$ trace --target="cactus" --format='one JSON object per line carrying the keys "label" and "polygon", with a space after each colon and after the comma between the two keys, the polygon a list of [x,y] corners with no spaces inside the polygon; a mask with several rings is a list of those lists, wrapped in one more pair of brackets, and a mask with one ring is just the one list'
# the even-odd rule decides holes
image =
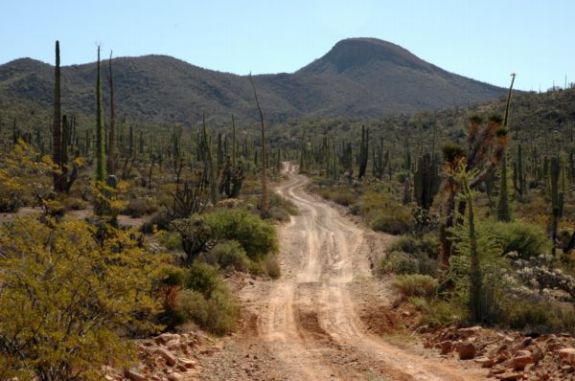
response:
{"label": "cactus", "polygon": [[439,189],[440,177],[439,178],[437,159],[429,153],[426,153],[418,159],[418,162],[416,170],[414,174],[414,190],[416,203],[423,209],[427,211],[431,207],[433,200]]}
{"label": "cactus", "polygon": [[115,174],[116,168],[117,149],[116,138],[116,126],[115,115],[114,92],[113,72],[112,67],[112,52],[110,52],[109,65],[108,65],[110,100],[110,121],[108,135],[108,155],[107,168],[110,174]]}
{"label": "cactus", "polygon": [[[499,198],[497,210],[497,219],[500,221],[504,221],[508,222],[512,220],[508,191],[507,162],[507,154],[505,153],[502,158],[501,163],[501,171],[500,175],[501,177]],[[512,80],[508,92],[504,117],[503,122],[503,129],[506,134],[508,127],[509,112],[512,93],[513,86],[515,78],[515,73],[511,73]]]}
{"label": "cactus", "polygon": [[[551,212],[550,235],[552,242],[552,254],[554,255],[556,250],[559,221],[563,214],[564,204],[564,189],[560,189],[559,182],[561,175],[561,159],[557,156],[553,156],[550,161],[549,177],[551,200]],[[564,186],[560,188],[564,188]]]}
{"label": "cactus", "polygon": [[365,175],[367,167],[368,160],[369,146],[369,129],[362,125],[361,143],[360,147],[359,156],[359,166],[358,179],[362,179]]}
{"label": "cactus", "polygon": [[259,115],[261,130],[261,142],[262,154],[261,163],[262,161],[261,170],[261,185],[262,189],[261,210],[263,215],[267,215],[268,211],[268,205],[267,182],[267,156],[266,151],[265,130],[264,117],[262,109],[259,102],[254,82],[250,73],[249,79],[251,83]]}
{"label": "cactus", "polygon": [[62,173],[62,160],[61,156],[62,152],[62,126],[61,103],[61,80],[60,57],[60,48],[59,41],[56,41],[55,46],[55,70],[54,101],[53,119],[52,136],[53,144],[52,142],[53,152],[52,157],[55,165],[59,167],[59,171],[53,175],[53,183],[54,191],[59,192],[64,192],[64,177]]}
{"label": "cactus", "polygon": [[96,180],[100,182],[104,181],[106,177],[105,142],[105,135],[103,115],[102,105],[101,84],[100,59],[100,46],[97,47],[97,68],[96,91],[97,114],[96,117]]}

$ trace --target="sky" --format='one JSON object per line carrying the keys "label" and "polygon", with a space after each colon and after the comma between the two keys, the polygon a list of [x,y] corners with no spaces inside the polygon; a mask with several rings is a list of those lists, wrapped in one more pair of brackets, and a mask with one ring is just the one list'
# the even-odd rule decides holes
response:
{"label": "sky", "polygon": [[564,86],[566,75],[568,82],[575,82],[575,0],[288,0],[160,0],[0,0],[0,64],[22,57],[29,57],[53,64],[53,43],[60,39],[63,66],[94,61],[98,43],[106,53],[113,49],[114,56],[136,56],[150,54],[166,54],[205,68],[239,74],[293,72],[325,54],[339,40],[351,37],[374,37],[401,45],[419,57],[449,71],[507,88],[512,71],[517,73],[516,88],[524,90],[545,90],[553,85]]}

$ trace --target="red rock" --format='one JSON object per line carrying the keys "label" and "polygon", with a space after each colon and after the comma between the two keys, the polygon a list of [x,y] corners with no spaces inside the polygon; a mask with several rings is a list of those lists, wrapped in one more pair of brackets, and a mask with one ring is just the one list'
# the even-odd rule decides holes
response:
{"label": "red rock", "polygon": [[440,353],[443,355],[450,353],[453,349],[453,343],[450,341],[444,341],[438,344],[438,348],[440,349]]}
{"label": "red rock", "polygon": [[131,380],[136,381],[145,381],[148,379],[147,378],[136,370],[137,369],[129,368],[131,369],[126,369],[124,373],[125,377],[126,377]]}
{"label": "red rock", "polygon": [[565,348],[557,350],[557,352],[562,361],[562,362],[566,363],[570,365],[575,365],[575,348]]}
{"label": "red rock", "polygon": [[456,347],[460,359],[463,360],[467,360],[472,359],[476,356],[477,350],[474,344],[470,342],[463,342],[459,344],[458,343],[457,348]]}
{"label": "red rock", "polygon": [[175,355],[169,351],[163,348],[157,348],[153,353],[158,354],[166,360],[166,362],[169,366],[173,366],[177,363],[177,359]]}
{"label": "red rock", "polygon": [[172,373],[167,376],[167,377],[169,381],[180,381],[184,380],[184,376],[182,374],[178,373]]}
{"label": "red rock", "polygon": [[529,355],[517,356],[513,358],[510,361],[510,367],[517,371],[519,370],[523,370],[527,365],[533,362],[533,358],[530,354]]}
{"label": "red rock", "polygon": [[523,376],[522,373],[507,373],[499,375],[498,374],[497,378],[502,381],[516,381],[522,379]]}
{"label": "red rock", "polygon": [[494,366],[495,364],[495,359],[490,358],[486,357],[482,357],[474,359],[475,362],[479,364],[484,368],[490,368]]}

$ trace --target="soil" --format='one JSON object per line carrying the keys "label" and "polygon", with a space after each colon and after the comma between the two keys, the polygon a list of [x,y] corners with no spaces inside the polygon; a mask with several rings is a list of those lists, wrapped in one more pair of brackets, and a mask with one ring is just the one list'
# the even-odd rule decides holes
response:
{"label": "soil", "polygon": [[306,192],[307,177],[295,174],[294,168],[288,168],[288,180],[277,186],[276,192],[296,204],[301,213],[279,228],[282,278],[274,281],[247,278],[242,282],[234,282],[244,306],[242,328],[235,334],[222,340],[222,349],[199,357],[199,380],[299,380],[484,380],[488,372],[473,362],[465,362],[439,356],[436,351],[424,348],[406,332],[391,336],[409,315],[408,311],[399,312],[393,307],[397,297],[388,282],[372,277],[373,261],[385,251],[394,237],[369,231],[356,221],[351,220],[327,203]]}

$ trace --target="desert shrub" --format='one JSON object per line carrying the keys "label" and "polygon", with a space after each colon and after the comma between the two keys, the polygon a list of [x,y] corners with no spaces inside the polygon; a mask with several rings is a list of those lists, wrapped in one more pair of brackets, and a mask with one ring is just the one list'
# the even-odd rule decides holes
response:
{"label": "desert shrub", "polygon": [[181,291],[177,297],[176,306],[176,312],[181,316],[183,321],[191,320],[203,328],[213,333],[221,335],[227,333],[232,330],[236,323],[239,316],[239,307],[237,302],[229,291],[222,278],[217,268],[201,262],[196,262],[190,267],[184,283],[186,289]]}
{"label": "desert shrub", "polygon": [[113,359],[116,364],[126,364],[134,354],[130,342],[121,338],[121,334],[146,334],[159,328],[152,322],[160,308],[159,302],[153,297],[163,269],[158,256],[146,254],[130,237],[128,233],[110,228],[107,237],[96,236],[94,227],[83,221],[67,221],[45,224],[30,218],[19,218],[9,223],[0,225],[0,245],[2,252],[0,259],[0,339],[0,370],[22,379],[73,380],[102,380],[101,367]]}
{"label": "desert shrub", "polygon": [[519,222],[504,223],[502,222],[495,222],[490,224],[489,232],[492,234],[501,246],[502,253],[517,252],[521,258],[527,258],[544,253],[549,246],[549,242],[546,234],[542,229],[535,225]]}
{"label": "desert shrub", "polygon": [[283,222],[289,221],[291,215],[298,215],[298,210],[296,206],[290,201],[273,192],[269,196],[269,215],[271,219]]}
{"label": "desert shrub", "polygon": [[267,274],[268,275],[273,279],[278,279],[281,275],[281,269],[279,263],[277,259],[277,256],[273,255],[268,257],[264,260],[264,267]]}
{"label": "desert shrub", "polygon": [[242,246],[236,241],[227,241],[221,242],[216,245],[204,256],[206,262],[212,265],[216,265],[223,269],[231,268],[237,271],[245,271],[249,269],[250,261],[246,254],[246,253]]}
{"label": "desert shrub", "polygon": [[422,316],[420,322],[421,325],[426,325],[430,327],[437,327],[460,323],[465,321],[467,317],[467,310],[454,301],[440,299],[438,298],[412,297],[408,299],[410,303],[415,306],[418,311],[422,312]]}
{"label": "desert shrub", "polygon": [[193,321],[199,326],[204,327],[207,325],[209,314],[208,302],[202,293],[191,289],[186,289],[179,292],[176,301],[176,311],[181,317],[181,321]]}
{"label": "desert shrub", "polygon": [[408,208],[402,207],[397,207],[399,208],[388,210],[381,210],[372,214],[369,224],[372,229],[376,231],[380,231],[396,235],[408,233],[413,229],[413,220]]}
{"label": "desert shrub", "polygon": [[150,234],[157,230],[168,230],[172,221],[172,219],[167,209],[163,207],[152,214],[149,220],[142,225],[141,230],[143,233]]}
{"label": "desert shrub", "polygon": [[416,256],[421,254],[430,258],[437,258],[438,248],[438,239],[436,234],[429,233],[422,236],[406,235],[401,237],[392,243],[390,247],[390,251],[399,251],[411,254]]}
{"label": "desert shrub", "polygon": [[398,251],[392,251],[387,257],[381,258],[379,264],[378,269],[378,273],[381,275],[392,273],[399,274],[414,274],[419,272],[419,264],[417,259],[413,257],[406,253]]}
{"label": "desert shrub", "polygon": [[319,188],[319,192],[320,196],[326,199],[334,202],[341,205],[346,206],[350,206],[356,201],[358,196],[351,191],[349,187],[340,186],[338,187]]}
{"label": "desert shrub", "polygon": [[226,334],[233,330],[239,317],[239,305],[231,295],[228,290],[219,289],[212,293],[208,302],[208,319],[205,328],[214,333],[220,335]]}
{"label": "desert shrub", "polygon": [[62,201],[65,210],[83,210],[87,208],[88,207],[88,203],[84,200],[80,198],[74,197],[65,197]]}
{"label": "desert shrub", "polygon": [[271,253],[277,252],[278,248],[278,243],[274,225],[262,219],[258,216],[245,210],[241,209],[230,210],[226,209],[216,209],[215,211],[201,215],[200,217],[211,230],[213,234],[213,238],[219,240],[234,240],[240,243],[246,252],[247,256],[252,260],[256,261],[263,258]]}
{"label": "desert shrub", "polygon": [[181,237],[179,233],[165,230],[160,230],[154,235],[160,244],[168,250],[173,251],[177,251],[182,249],[182,242]]}
{"label": "desert shrub", "polygon": [[360,200],[360,207],[361,213],[366,221],[372,229],[392,234],[403,234],[411,231],[414,227],[414,221],[410,209],[394,200],[389,194],[381,192],[375,192],[371,191],[364,194]]}
{"label": "desert shrub", "polygon": [[429,297],[433,296],[436,292],[438,287],[438,281],[434,278],[428,275],[414,274],[408,275],[400,275],[396,276],[393,282],[394,287],[406,297],[416,296]]}
{"label": "desert shrub", "polygon": [[208,264],[200,262],[196,262],[188,268],[188,273],[184,284],[185,288],[200,292],[208,299],[212,292],[216,290],[225,288],[222,278],[217,268]]}
{"label": "desert shrub", "polygon": [[145,215],[150,215],[158,210],[158,205],[155,199],[151,197],[143,197],[139,198],[133,198],[129,200],[127,206],[121,213],[128,215],[133,218],[137,218],[141,217]]}

